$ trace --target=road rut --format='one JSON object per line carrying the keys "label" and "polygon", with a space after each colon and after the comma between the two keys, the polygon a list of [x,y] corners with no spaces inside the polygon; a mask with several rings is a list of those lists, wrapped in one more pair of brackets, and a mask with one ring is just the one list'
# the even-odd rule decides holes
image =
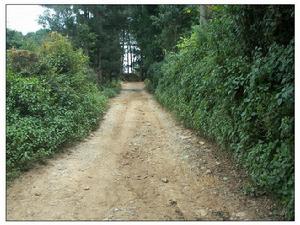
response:
{"label": "road rut", "polygon": [[121,94],[110,101],[110,107],[101,123],[100,128],[94,132],[85,140],[48,160],[46,165],[37,166],[16,179],[7,190],[7,220],[270,220],[275,219],[271,212],[276,205],[266,196],[254,198],[243,194],[242,187],[248,179],[225,154],[213,145],[182,126],[154,100],[152,96],[145,91],[143,83],[139,82],[123,83]]}

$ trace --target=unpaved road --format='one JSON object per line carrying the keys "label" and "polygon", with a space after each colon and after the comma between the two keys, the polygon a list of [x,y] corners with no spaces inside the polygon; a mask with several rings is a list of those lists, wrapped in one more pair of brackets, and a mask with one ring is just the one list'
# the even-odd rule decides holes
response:
{"label": "unpaved road", "polygon": [[46,165],[39,166],[25,173],[19,178],[15,180],[7,190],[7,220],[270,220],[275,218],[271,213],[274,206],[271,200],[264,196],[256,198],[244,195],[241,188],[247,179],[222,152],[215,147],[175,122],[172,116],[164,110],[155,101],[151,95],[144,91],[143,83],[124,83],[121,94],[110,101],[110,108],[106,114],[99,129],[91,134],[86,140],[47,161]]}

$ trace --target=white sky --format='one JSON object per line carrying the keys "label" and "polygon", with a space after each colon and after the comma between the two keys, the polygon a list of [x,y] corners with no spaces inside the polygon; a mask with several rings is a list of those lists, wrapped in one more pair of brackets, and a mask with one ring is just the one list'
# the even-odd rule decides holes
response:
{"label": "white sky", "polygon": [[39,5],[7,5],[7,26],[8,28],[22,32],[25,36],[28,32],[34,32],[42,28],[42,26],[38,24],[37,19],[38,21],[39,15],[42,15],[45,8]]}

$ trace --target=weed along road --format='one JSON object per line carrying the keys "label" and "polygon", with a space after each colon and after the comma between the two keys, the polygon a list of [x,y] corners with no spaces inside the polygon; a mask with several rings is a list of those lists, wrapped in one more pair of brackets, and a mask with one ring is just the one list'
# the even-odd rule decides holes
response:
{"label": "weed along road", "polygon": [[122,93],[110,101],[110,106],[99,128],[83,141],[69,148],[47,161],[45,165],[38,166],[28,171],[14,181],[7,189],[7,220],[14,220],[265,220],[274,219],[274,215],[271,214],[274,204],[267,196],[253,197],[244,194],[243,186],[247,183],[248,179],[226,154],[208,141],[199,137],[178,123],[169,112],[166,112],[144,88],[144,84],[140,82],[122,83]]}

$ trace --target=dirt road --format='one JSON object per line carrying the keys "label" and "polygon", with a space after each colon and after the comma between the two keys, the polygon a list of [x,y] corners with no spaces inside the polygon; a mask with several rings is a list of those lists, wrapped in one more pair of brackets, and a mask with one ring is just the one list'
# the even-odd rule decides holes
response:
{"label": "dirt road", "polygon": [[51,159],[46,164],[33,169],[27,172],[15,181],[7,190],[7,220],[14,220],[267,220],[274,219],[272,212],[273,203],[265,196],[254,198],[243,194],[242,184],[248,180],[223,153],[215,147],[175,122],[172,116],[163,109],[144,89],[143,83],[125,83],[119,96],[111,100],[109,109],[104,118],[99,129],[93,133],[84,141]]}

